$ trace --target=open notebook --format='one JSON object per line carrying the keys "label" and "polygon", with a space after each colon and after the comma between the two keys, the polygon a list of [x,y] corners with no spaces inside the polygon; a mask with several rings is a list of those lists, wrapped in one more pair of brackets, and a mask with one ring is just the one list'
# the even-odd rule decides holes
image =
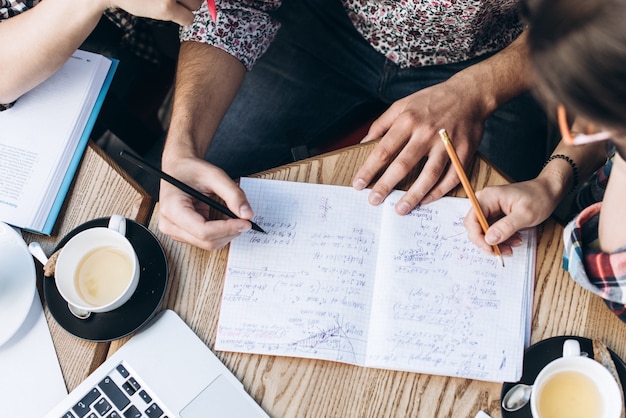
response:
{"label": "open notebook", "polygon": [[0,220],[17,227],[45,234],[50,234],[76,171],[117,66],[118,62],[98,54],[77,50],[58,71],[45,81],[19,98],[13,107],[0,113]]}
{"label": "open notebook", "polygon": [[46,418],[111,417],[209,418],[214,417],[245,418],[268,417],[265,413],[246,392],[239,381],[194,333],[176,313],[166,309],[118,350],[67,396],[63,401],[47,414]]}
{"label": "open notebook", "polygon": [[524,347],[529,344],[535,257],[534,231],[522,231],[523,244],[515,249],[513,257],[505,257],[505,268],[495,256],[484,253],[468,240],[462,220],[471,208],[469,199],[446,197],[416,209],[406,216],[396,215],[394,205],[404,192],[395,191],[379,207],[368,204],[368,190],[358,191],[348,187],[243,178],[241,185],[255,211],[255,220],[268,234],[249,231],[231,242],[215,349],[220,350],[323,359],[370,367],[470,378],[491,381],[517,381],[521,376]]}

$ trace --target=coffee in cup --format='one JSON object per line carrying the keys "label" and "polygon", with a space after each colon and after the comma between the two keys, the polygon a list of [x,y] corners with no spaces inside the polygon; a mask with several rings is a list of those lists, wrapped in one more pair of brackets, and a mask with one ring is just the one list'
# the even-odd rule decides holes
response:
{"label": "coffee in cup", "polygon": [[542,369],[534,382],[531,397],[531,410],[533,418],[619,418],[623,407],[618,385],[608,370],[598,362],[585,356],[581,356],[580,345],[577,340],[569,339],[564,342],[563,356],[551,362]]}
{"label": "coffee in cup", "polygon": [[113,215],[110,220],[107,228],[102,227],[90,228],[75,235],[66,243],[58,257],[55,270],[55,282],[60,295],[67,301],[71,311],[79,317],[87,317],[92,311],[97,313],[111,311],[121,306],[128,301],[136,289],[139,279],[139,262],[132,245],[124,235],[125,231],[125,219],[118,215]]}
{"label": "coffee in cup", "polygon": [[110,304],[122,294],[129,285],[132,279],[133,269],[133,261],[128,255],[114,246],[107,246],[95,248],[81,258],[74,276],[75,286],[80,297],[92,306],[102,306]]}

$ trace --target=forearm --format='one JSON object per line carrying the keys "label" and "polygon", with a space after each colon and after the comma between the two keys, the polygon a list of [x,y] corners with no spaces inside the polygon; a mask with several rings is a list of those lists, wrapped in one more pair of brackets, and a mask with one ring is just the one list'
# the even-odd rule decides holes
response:
{"label": "forearm", "polygon": [[626,218],[626,202],[624,199],[624,192],[626,189],[626,162],[616,153],[603,200],[599,223],[599,237],[600,247],[603,252],[610,253],[626,246]]}
{"label": "forearm", "polygon": [[76,50],[97,24],[108,3],[100,0],[89,1],[77,0],[45,0],[32,9],[4,21],[0,23],[0,75],[0,103],[10,103],[46,79],[65,63],[72,53]]}
{"label": "forearm", "polygon": [[163,164],[164,168],[180,158],[189,157],[203,158],[215,132],[237,92],[245,74],[245,68],[236,58],[217,48],[203,43],[193,42],[182,42],[179,56],[172,116],[168,136],[163,153]]}
{"label": "forearm", "polygon": [[552,153],[552,156],[560,155],[568,158],[551,158],[536,178],[546,184],[546,190],[550,193],[550,197],[557,203],[567,195],[573,188],[586,181],[607,159],[607,153],[606,144],[602,142],[594,143],[582,146],[570,146],[560,142]]}
{"label": "forearm", "polygon": [[482,106],[479,111],[485,118],[503,104],[522,93],[528,91],[532,83],[530,60],[525,31],[512,43],[506,48],[483,61],[467,68],[456,74],[447,81],[450,85],[455,85],[459,95],[473,95],[475,104]]}
{"label": "forearm", "polygon": [[[588,177],[606,161],[606,143],[596,143],[573,147],[560,143],[553,152],[553,156],[559,155],[564,157],[551,158],[536,178],[532,180],[503,186],[487,188],[477,193],[482,207],[486,208],[486,217],[498,220],[492,224],[482,240],[482,230],[474,213],[466,216],[465,224],[471,240],[486,250],[490,250],[488,245],[500,244],[506,241],[521,229],[540,224],[553,212],[561,200],[565,197],[575,184],[574,178],[577,172],[582,181]],[[503,253],[509,253],[509,249],[505,245]]]}

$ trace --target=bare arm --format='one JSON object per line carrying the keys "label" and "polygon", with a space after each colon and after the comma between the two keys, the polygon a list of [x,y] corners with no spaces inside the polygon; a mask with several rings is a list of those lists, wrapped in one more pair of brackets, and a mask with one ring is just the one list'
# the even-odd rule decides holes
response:
{"label": "bare arm", "polygon": [[[245,68],[236,58],[221,50],[207,44],[192,42],[183,42],[180,51],[173,112],[169,131],[162,157],[162,167],[164,171],[207,195],[214,194],[220,197],[233,212],[243,219],[251,219],[253,214],[242,190],[220,169],[204,161],[204,155],[219,124],[238,90],[245,73]],[[189,196],[162,181],[160,193],[160,212],[159,229],[177,240],[210,250],[222,247],[243,231],[250,229],[250,223],[244,220],[231,219],[223,220],[210,220],[206,208],[201,206]]]}
{"label": "bare arm", "polygon": [[178,2],[174,0],[43,0],[36,7],[0,23],[0,98],[0,103],[10,103],[46,79],[60,67],[82,43],[96,26],[103,12],[110,7],[120,7],[133,14],[163,20],[171,20],[181,24],[190,24],[193,20],[193,11],[199,7],[202,0],[186,0]]}
{"label": "bare arm", "polygon": [[203,158],[211,139],[240,86],[246,71],[239,61],[228,53],[207,44],[195,42],[182,42],[180,50],[172,115],[168,138],[165,146],[163,160],[164,168],[173,159],[192,157]]}
{"label": "bare arm", "polygon": [[626,202],[624,198],[624,192],[626,189],[626,162],[621,158],[619,154],[616,154],[613,164],[603,200],[599,223],[599,238],[600,246],[603,252],[611,253],[626,245],[626,212]]}
{"label": "bare arm", "polygon": [[[511,254],[512,248],[520,242],[516,238],[516,232],[524,228],[538,225],[551,215],[559,203],[574,186],[574,171],[572,165],[563,158],[553,158],[543,169],[535,179],[503,186],[489,187],[477,192],[477,197],[486,216],[492,223],[485,235],[474,212],[470,211],[464,221],[470,240],[487,252],[492,252],[492,245],[499,244],[503,254]],[[596,143],[583,146],[567,146],[561,142],[554,151],[553,155],[561,154],[569,157],[576,165],[580,181],[584,181],[607,160],[606,145],[602,143]]]}
{"label": "bare arm", "polygon": [[410,170],[426,156],[427,161],[422,172],[403,198],[395,205],[398,213],[405,214],[418,204],[438,199],[460,182],[454,170],[447,167],[448,157],[437,133],[439,129],[445,128],[453,139],[461,162],[466,165],[477,149],[482,135],[484,122],[489,115],[502,104],[528,89],[531,82],[526,35],[522,34],[509,46],[493,56],[458,73],[444,82],[417,92],[394,103],[371,127],[364,141],[382,139],[353,179],[353,186],[358,189],[366,187],[387,164],[391,163],[371,189],[370,203],[379,204]]}

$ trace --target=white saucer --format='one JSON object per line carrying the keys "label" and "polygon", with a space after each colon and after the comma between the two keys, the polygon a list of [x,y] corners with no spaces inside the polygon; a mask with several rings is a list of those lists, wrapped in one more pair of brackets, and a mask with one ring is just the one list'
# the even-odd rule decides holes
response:
{"label": "white saucer", "polygon": [[0,222],[0,346],[10,339],[18,330],[26,318],[34,299],[36,288],[36,273],[34,261],[28,250],[27,246],[19,233],[5,223]]}

